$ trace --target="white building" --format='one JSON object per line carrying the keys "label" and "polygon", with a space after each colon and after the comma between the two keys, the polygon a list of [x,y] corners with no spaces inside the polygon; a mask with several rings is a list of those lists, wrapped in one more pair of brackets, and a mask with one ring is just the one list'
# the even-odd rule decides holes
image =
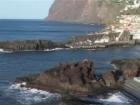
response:
{"label": "white building", "polygon": [[127,6],[123,9],[125,10],[121,10],[123,11],[121,12],[126,11],[130,9],[135,9],[140,7],[140,0],[134,0],[133,3],[133,5],[125,5]]}
{"label": "white building", "polygon": [[95,44],[108,43],[110,39],[108,38],[110,37],[105,36],[107,37],[104,37],[100,39],[95,40],[94,42]]}
{"label": "white building", "polygon": [[121,32],[125,30],[129,31],[132,36],[133,34],[133,38],[135,39],[139,39],[140,41],[140,15],[124,15],[120,16],[119,22],[115,25],[113,26],[111,26],[111,30],[115,32]]}

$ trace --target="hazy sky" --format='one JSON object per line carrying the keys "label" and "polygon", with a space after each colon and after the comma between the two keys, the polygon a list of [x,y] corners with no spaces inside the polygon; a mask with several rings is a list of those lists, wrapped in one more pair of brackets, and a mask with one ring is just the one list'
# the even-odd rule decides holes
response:
{"label": "hazy sky", "polygon": [[46,17],[48,13],[49,8],[53,2],[55,0],[0,0],[0,19],[42,19]]}

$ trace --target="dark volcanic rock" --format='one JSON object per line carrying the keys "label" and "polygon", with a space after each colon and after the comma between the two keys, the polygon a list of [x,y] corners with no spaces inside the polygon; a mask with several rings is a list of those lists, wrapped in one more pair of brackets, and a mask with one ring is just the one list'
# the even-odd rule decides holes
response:
{"label": "dark volcanic rock", "polygon": [[137,76],[140,76],[140,59],[124,59],[120,60],[116,60],[112,61],[112,64],[116,66],[115,67],[118,71],[117,70],[118,74],[120,74],[120,76],[121,76],[125,79],[130,79]]}
{"label": "dark volcanic rock", "polygon": [[36,51],[48,49],[58,48],[59,47],[63,48],[66,46],[60,43],[53,42],[49,40],[24,40],[22,41],[1,41],[0,44],[0,48],[8,51],[23,51],[28,50],[26,51],[31,50],[35,50]]}
{"label": "dark volcanic rock", "polygon": [[140,105],[140,101],[135,104],[136,105]]}
{"label": "dark volcanic rock", "polygon": [[[95,70],[94,68],[94,64],[90,61],[86,59],[80,62],[72,63],[61,64],[57,67],[50,69],[50,70],[37,75],[29,76],[19,78],[18,77],[16,81],[19,82],[26,82],[28,87],[36,88],[49,91],[52,92],[56,92],[64,94],[67,93],[72,95],[81,96],[85,96],[94,95],[101,94],[109,90],[109,88],[111,88],[109,84],[108,87],[104,85],[99,81],[96,78]],[[105,82],[108,81],[106,76],[104,76]],[[111,78],[113,78],[112,76]]]}
{"label": "dark volcanic rock", "polygon": [[25,82],[27,83],[26,87],[37,88],[37,89],[46,90],[51,92],[55,92],[63,94],[68,94],[73,96],[73,95],[77,97],[78,96],[98,96],[104,94],[113,90],[119,89],[125,81],[127,79],[129,79],[133,77],[138,76],[140,72],[139,67],[140,69],[140,63],[139,59],[132,60],[128,59],[120,60],[115,60],[111,63],[117,66],[118,70],[109,70],[107,71],[103,74],[99,76],[96,75],[94,66],[93,62],[90,61],[86,59],[85,60],[78,62],[61,64],[51,69],[39,74],[22,77],[16,79],[16,82]]}
{"label": "dark volcanic rock", "polygon": [[62,97],[62,99],[59,105],[104,105],[100,102],[98,102],[94,100],[91,101],[80,99],[77,97],[69,96],[65,96],[67,97]]}
{"label": "dark volcanic rock", "polygon": [[116,79],[113,71],[109,70],[110,71],[105,72],[102,77],[103,77],[104,83],[105,81],[105,86],[110,87],[114,87],[116,84]]}

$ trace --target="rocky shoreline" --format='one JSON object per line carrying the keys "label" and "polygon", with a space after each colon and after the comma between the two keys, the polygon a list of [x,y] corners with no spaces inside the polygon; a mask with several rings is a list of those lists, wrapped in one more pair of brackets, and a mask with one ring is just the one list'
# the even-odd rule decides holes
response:
{"label": "rocky shoreline", "polygon": [[[90,49],[97,48],[95,49],[100,48],[104,48],[119,47],[126,47],[133,46],[134,44],[130,42],[128,43],[116,43],[109,45],[104,44],[100,45],[102,44],[95,45],[88,47],[90,46],[84,47],[86,46],[82,47],[79,47],[71,45],[73,46],[72,48],[70,43],[69,45],[69,42],[63,43],[58,42],[54,42],[50,40],[17,40],[15,41],[0,41],[0,52],[17,52],[32,51],[53,51],[65,49]],[[92,36],[95,37],[97,36]]]}
{"label": "rocky shoreline", "polygon": [[56,50],[59,48],[66,48],[66,46],[62,43],[55,42],[48,40],[23,40],[19,41],[21,40],[18,40],[14,41],[0,41],[0,49],[2,53],[2,51],[5,52],[5,51],[9,52],[7,51],[12,52],[27,51],[49,51],[57,49]]}
{"label": "rocky shoreline", "polygon": [[132,78],[140,76],[140,59],[129,59],[115,60],[110,63],[116,66],[116,68],[115,69],[111,69],[106,71],[102,74],[99,76],[95,71],[95,67],[93,62],[87,59],[84,59],[84,60],[77,62],[67,63],[61,64],[51,69],[50,69],[38,74],[25,76],[23,77],[18,77],[15,82],[18,83],[25,83],[27,84],[22,84],[21,87],[35,88],[47,91],[54,93],[61,93],[59,94],[75,97],[95,97],[97,98],[103,96],[109,92],[116,90],[120,90],[125,81],[129,79],[134,79]]}

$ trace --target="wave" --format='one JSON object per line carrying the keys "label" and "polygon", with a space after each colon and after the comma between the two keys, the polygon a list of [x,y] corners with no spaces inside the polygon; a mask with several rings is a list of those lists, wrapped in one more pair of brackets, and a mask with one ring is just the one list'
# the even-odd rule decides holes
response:
{"label": "wave", "polygon": [[53,94],[46,91],[44,91],[36,89],[21,87],[24,85],[26,85],[26,83],[15,83],[17,84],[12,84],[11,87],[10,85],[6,91],[6,96],[11,97],[9,98],[14,98],[16,101],[22,105],[28,105],[37,104],[42,102],[49,103],[53,101],[56,101],[60,99],[60,95],[58,94]]}
{"label": "wave", "polygon": [[[54,49],[50,49],[38,50],[27,50],[17,51],[18,52],[35,52],[37,51],[44,52],[42,51],[46,52],[50,52],[64,50],[69,50],[71,48],[52,48]],[[0,53],[13,53],[13,51],[7,51],[3,49],[0,49]],[[16,51],[15,51],[15,52],[16,52]]]}
{"label": "wave", "polygon": [[44,52],[50,52],[63,50],[70,50],[72,48],[53,48],[51,49],[38,50],[24,50],[20,52],[37,52],[35,51]]}
{"label": "wave", "polygon": [[50,51],[55,51],[64,50],[66,48],[56,48],[52,49],[46,49],[43,51],[52,52]]}
{"label": "wave", "polygon": [[0,48],[0,53],[12,53],[12,51],[7,51],[3,49]]}
{"label": "wave", "polygon": [[110,96],[106,99],[101,99],[99,100],[105,104],[103,105],[132,105],[133,101],[126,96],[122,93],[120,92],[115,93],[110,94]]}
{"label": "wave", "polygon": [[[45,104],[55,103],[59,101],[60,99],[61,101],[61,96],[58,94],[53,94],[46,91],[38,90],[39,89],[28,88],[22,87],[27,84],[25,83],[18,83],[10,85],[6,91],[7,96],[10,97],[14,98],[16,101],[22,105],[29,105],[36,104],[40,103],[45,102]],[[117,92],[115,93],[110,93],[108,98],[106,99],[95,99],[97,100],[93,99],[94,103],[95,102],[103,103],[103,105],[133,105],[133,100],[132,100],[127,97],[122,93],[121,92]]]}

